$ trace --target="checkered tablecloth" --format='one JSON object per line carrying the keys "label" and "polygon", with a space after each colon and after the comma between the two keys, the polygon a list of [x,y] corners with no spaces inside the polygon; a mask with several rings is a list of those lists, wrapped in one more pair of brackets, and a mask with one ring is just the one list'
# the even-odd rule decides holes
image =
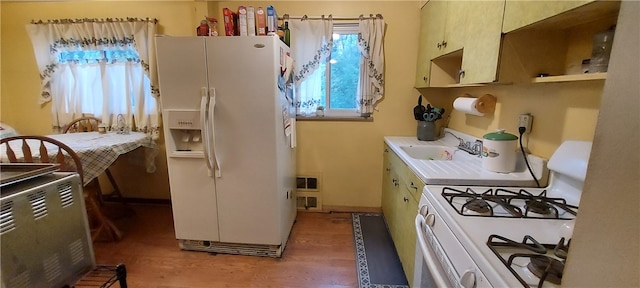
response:
{"label": "checkered tablecloth", "polygon": [[[105,134],[100,134],[97,132],[86,132],[82,133],[55,134],[46,136],[62,142],[67,145],[76,152],[82,162],[84,178],[84,184],[88,183],[106,170],[109,166],[113,164],[120,155],[127,153],[141,146],[156,149],[156,144],[149,135],[137,132],[132,132],[128,134],[118,134],[115,132],[109,132]],[[21,146],[20,141],[12,141],[11,146],[18,158],[22,158]],[[30,144],[34,156],[40,155],[38,151],[39,141],[35,140],[33,144]],[[4,144],[0,150],[5,150]],[[58,151],[47,147],[51,151]],[[4,151],[0,151],[4,157]],[[155,156],[155,153],[150,154]]]}

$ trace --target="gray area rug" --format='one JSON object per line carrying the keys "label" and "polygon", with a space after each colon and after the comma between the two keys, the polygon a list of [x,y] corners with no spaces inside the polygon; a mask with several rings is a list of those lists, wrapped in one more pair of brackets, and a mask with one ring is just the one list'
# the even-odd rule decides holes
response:
{"label": "gray area rug", "polygon": [[391,237],[388,231],[386,224],[382,215],[378,213],[352,213],[353,222],[354,238],[356,254],[356,263],[358,274],[359,288],[409,288],[408,283]]}

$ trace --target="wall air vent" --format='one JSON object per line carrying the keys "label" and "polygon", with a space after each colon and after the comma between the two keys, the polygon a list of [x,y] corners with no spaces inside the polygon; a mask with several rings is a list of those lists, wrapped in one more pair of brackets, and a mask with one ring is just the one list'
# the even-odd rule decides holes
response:
{"label": "wall air vent", "polygon": [[319,191],[319,184],[318,177],[313,177],[299,176],[296,178],[296,182],[297,190],[300,191]]}
{"label": "wall air vent", "polygon": [[320,179],[319,175],[302,175],[296,177],[297,199],[297,209],[303,211],[322,211],[322,194],[321,192],[322,188]]}
{"label": "wall air vent", "polygon": [[300,209],[309,210],[313,210],[318,209],[318,198],[314,196],[298,196],[297,199],[297,208]]}

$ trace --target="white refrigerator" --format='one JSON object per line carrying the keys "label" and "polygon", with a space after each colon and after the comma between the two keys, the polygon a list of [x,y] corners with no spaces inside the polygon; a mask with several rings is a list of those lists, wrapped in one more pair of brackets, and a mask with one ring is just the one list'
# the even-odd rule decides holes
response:
{"label": "white refrigerator", "polygon": [[284,249],[296,216],[295,177],[295,113],[291,80],[286,80],[292,60],[288,57],[289,48],[276,37],[184,37],[156,36],[160,94],[175,233],[182,249],[222,253],[279,257]]}

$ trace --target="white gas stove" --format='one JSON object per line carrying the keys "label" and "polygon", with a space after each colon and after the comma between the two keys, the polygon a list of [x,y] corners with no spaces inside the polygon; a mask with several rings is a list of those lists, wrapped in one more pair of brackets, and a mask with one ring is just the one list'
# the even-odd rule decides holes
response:
{"label": "white gas stove", "polygon": [[560,146],[549,161],[548,167],[551,171],[549,186],[544,188],[426,185],[419,205],[420,209],[416,218],[417,244],[416,268],[413,287],[559,287],[580,198],[592,143],[581,141],[567,141]]}

